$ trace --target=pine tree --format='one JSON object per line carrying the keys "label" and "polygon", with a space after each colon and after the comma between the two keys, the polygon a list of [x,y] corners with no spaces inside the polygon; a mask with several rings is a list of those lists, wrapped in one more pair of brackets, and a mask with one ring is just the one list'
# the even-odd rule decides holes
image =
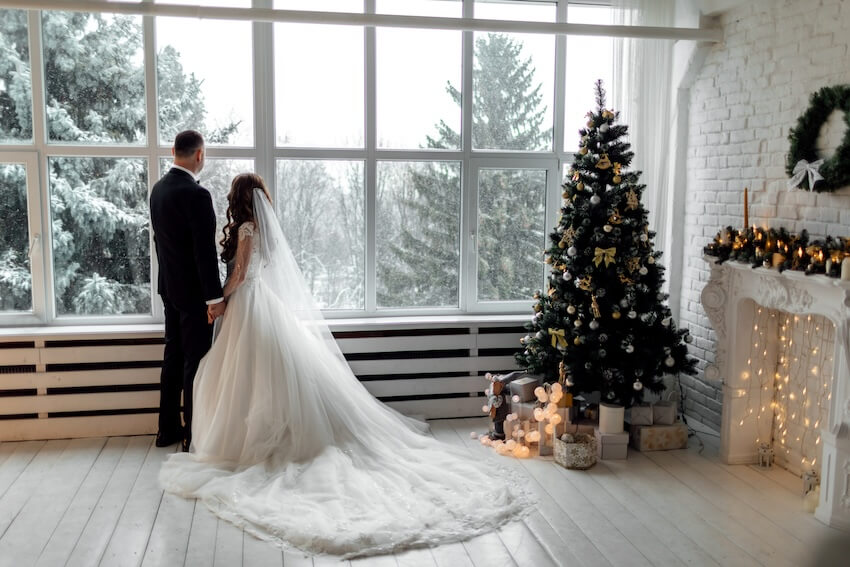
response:
{"label": "pine tree", "polygon": [[[455,305],[458,297],[460,188],[460,169],[457,164],[437,162],[411,169],[408,173],[412,190],[403,202],[410,218],[392,233],[384,229],[392,252],[377,262],[384,287],[378,291],[381,305]],[[473,85],[472,137],[474,148],[527,151],[551,148],[552,130],[543,128],[546,109],[531,58],[522,58],[522,43],[502,34],[490,33],[476,40]],[[488,215],[482,219],[479,269],[482,299],[499,300],[526,297],[532,289],[529,274],[540,275],[538,258],[530,256],[515,264],[502,261],[518,249],[539,249],[545,238],[540,228],[525,218],[530,211],[543,210],[543,202],[523,171],[506,170],[492,183],[479,185],[480,199],[491,204]],[[436,126],[437,137],[427,136],[427,147],[434,149],[456,149],[461,147],[461,135],[443,121]],[[449,82],[446,91],[459,107],[462,101],[461,91]],[[379,230],[388,226],[379,222]]]}
{"label": "pine tree", "polygon": [[525,349],[517,355],[517,361],[532,372],[542,373],[550,383],[560,379],[559,365],[564,364],[563,382],[575,393],[600,392],[602,401],[630,406],[640,402],[647,390],[657,393],[664,391],[664,374],[694,373],[695,360],[688,357],[686,344],[690,339],[687,331],[677,330],[666,302],[667,296],[661,292],[664,268],[659,261],[661,253],[653,250],[653,232],[648,229],[647,213],[639,200],[645,185],[639,184],[640,171],[627,171],[633,155],[626,140],[627,126],[617,124],[618,113],[605,109],[605,94],[600,80],[595,85],[597,109],[588,113],[587,128],[580,130],[580,146],[563,187],[564,202],[558,226],[549,236],[550,245],[545,251],[545,262],[551,265],[547,292],[535,292],[534,317],[525,327],[530,332],[521,340]]}

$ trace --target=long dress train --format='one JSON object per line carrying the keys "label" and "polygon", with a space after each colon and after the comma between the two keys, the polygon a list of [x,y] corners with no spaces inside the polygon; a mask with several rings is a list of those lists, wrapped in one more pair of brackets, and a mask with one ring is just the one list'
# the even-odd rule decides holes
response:
{"label": "long dress train", "polygon": [[373,398],[354,376],[315,309],[267,200],[255,189],[254,203],[257,226],[247,223],[239,229],[240,249],[248,260],[243,284],[231,295],[216,341],[199,366],[194,385],[193,441],[190,452],[171,455],[161,468],[160,482],[167,491],[201,500],[216,514],[262,539],[311,553],[353,557],[462,540],[496,528],[528,511],[529,498],[486,464],[476,461],[467,453],[424,434],[427,425],[399,414]]}

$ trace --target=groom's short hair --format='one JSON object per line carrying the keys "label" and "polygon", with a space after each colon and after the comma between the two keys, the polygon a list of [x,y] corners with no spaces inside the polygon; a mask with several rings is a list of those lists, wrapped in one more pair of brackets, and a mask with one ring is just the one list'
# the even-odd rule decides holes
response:
{"label": "groom's short hair", "polygon": [[202,135],[198,132],[194,130],[185,130],[176,135],[174,143],[174,152],[175,156],[183,158],[190,157],[199,149],[204,148],[204,140]]}

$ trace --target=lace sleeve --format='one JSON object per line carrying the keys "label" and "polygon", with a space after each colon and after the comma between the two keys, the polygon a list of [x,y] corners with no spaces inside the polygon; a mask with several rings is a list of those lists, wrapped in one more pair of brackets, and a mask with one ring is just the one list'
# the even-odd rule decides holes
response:
{"label": "lace sleeve", "polygon": [[244,223],[239,226],[238,231],[238,240],[241,241],[248,237],[253,237],[255,232],[255,227],[254,223],[249,221]]}

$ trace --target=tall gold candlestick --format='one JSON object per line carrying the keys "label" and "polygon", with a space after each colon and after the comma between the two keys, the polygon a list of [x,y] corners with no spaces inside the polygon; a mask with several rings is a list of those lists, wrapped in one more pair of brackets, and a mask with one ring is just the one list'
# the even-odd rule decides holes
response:
{"label": "tall gold candlestick", "polygon": [[745,187],[744,194],[744,230],[746,231],[749,226],[748,198],[748,188]]}

